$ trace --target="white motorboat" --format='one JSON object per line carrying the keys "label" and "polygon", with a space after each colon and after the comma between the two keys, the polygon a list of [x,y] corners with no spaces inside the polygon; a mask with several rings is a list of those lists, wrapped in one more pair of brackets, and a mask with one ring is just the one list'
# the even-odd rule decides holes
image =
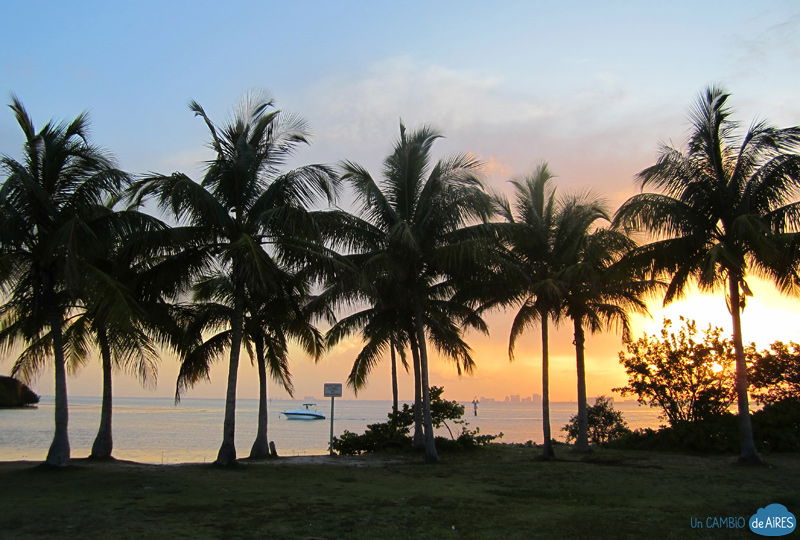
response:
{"label": "white motorboat", "polygon": [[321,420],[326,419],[324,415],[309,407],[315,406],[315,403],[304,403],[303,408],[284,411],[280,412],[288,419],[293,420]]}

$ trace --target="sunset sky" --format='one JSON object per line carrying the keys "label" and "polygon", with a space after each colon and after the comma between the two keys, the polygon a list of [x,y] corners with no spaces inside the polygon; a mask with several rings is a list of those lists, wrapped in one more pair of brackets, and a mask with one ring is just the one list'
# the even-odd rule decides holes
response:
{"label": "sunset sky", "polygon": [[[183,171],[198,179],[209,153],[206,127],[188,111],[187,102],[197,100],[215,120],[222,121],[247,92],[267,92],[282,109],[306,118],[313,134],[312,145],[298,153],[294,164],[356,160],[376,175],[397,134],[400,118],[411,128],[427,122],[445,134],[434,153],[470,152],[485,162],[484,177],[490,190],[505,191],[507,179],[527,174],[542,160],[549,162],[562,193],[590,190],[605,197],[612,210],[635,191],[634,174],[655,162],[659,141],[683,146],[688,129],[687,112],[698,93],[708,84],[720,84],[731,92],[735,116],[745,127],[758,117],[781,127],[800,124],[799,73],[800,4],[793,2],[411,2],[378,3],[348,2],[30,2],[5,1],[0,25],[0,95],[19,95],[40,128],[49,118],[70,119],[86,109],[91,115],[92,141],[114,152],[122,168],[133,173]],[[468,335],[479,368],[473,376],[457,377],[453,366],[435,359],[431,367],[431,383],[445,386],[447,397],[462,399],[541,393],[538,330],[534,329],[520,341],[516,361],[510,365],[506,352],[511,313],[490,314],[491,337]],[[797,299],[781,297],[770,284],[753,279],[754,293],[743,318],[745,341],[799,340],[800,316]],[[298,353],[291,362],[298,396],[321,395],[323,382],[344,381],[359,345],[356,339],[341,345],[316,365]],[[607,394],[626,380],[617,360],[621,336],[612,333],[588,337],[587,380],[589,395]],[[636,319],[635,335],[658,332],[662,318],[682,314],[729,329],[724,296],[693,295],[663,311],[658,297],[652,301],[652,318]],[[553,337],[552,397],[560,402],[575,400],[574,360],[570,330],[565,324]],[[172,395],[177,366],[165,356],[156,389],[141,389],[130,376],[115,377],[115,393],[129,396]],[[23,138],[8,109],[0,114],[0,153],[18,156]],[[95,362],[68,382],[72,395],[99,395],[99,369]],[[194,388],[187,397],[224,397],[224,360],[207,383]],[[388,365],[383,365],[359,398],[389,398]],[[245,360],[241,367],[239,396],[257,397],[256,372]],[[53,394],[50,372],[36,380],[35,391]],[[411,377],[401,378],[401,398],[413,397]],[[0,374],[10,371],[13,358],[0,358]],[[286,395],[273,387],[274,398]]]}

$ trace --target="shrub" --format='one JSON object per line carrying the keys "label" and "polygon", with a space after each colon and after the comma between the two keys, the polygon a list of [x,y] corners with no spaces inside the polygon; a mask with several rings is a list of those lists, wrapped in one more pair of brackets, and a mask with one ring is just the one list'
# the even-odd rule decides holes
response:
{"label": "shrub", "polygon": [[627,344],[627,353],[620,353],[620,361],[628,374],[628,386],[612,389],[624,395],[636,395],[639,403],[660,408],[665,419],[673,426],[686,422],[692,422],[726,413],[735,396],[733,383],[734,373],[734,359],[732,341],[722,337],[722,329],[709,326],[701,335],[694,321],[681,318],[682,326],[676,331],[672,331],[672,322],[665,318],[660,337],[646,335],[638,340]]}
{"label": "shrub", "polygon": [[[588,431],[590,444],[603,444],[616,439],[630,432],[621,412],[613,408],[613,402],[612,398],[601,396],[596,399],[595,405],[587,407],[588,419]],[[576,440],[578,433],[578,418],[576,414],[571,418],[569,423],[561,429],[567,433],[567,443]]]}
{"label": "shrub", "polygon": [[[675,425],[657,430],[649,429],[642,429],[626,434],[608,445],[612,447],[626,449],[668,451],[683,451],[703,453],[737,453],[739,449],[738,419],[734,414],[726,413],[694,422],[680,422]],[[760,450],[765,452],[778,451],[800,451],[800,399],[795,398],[783,400],[767,406],[752,415],[752,421],[755,439]]]}
{"label": "shrub", "polygon": [[[412,440],[409,435],[414,417],[414,409],[405,404],[396,414],[389,413],[387,422],[368,425],[363,434],[357,434],[347,431],[333,440],[332,449],[340,455],[355,455],[392,449],[411,450]],[[466,450],[485,445],[503,435],[481,435],[478,429],[470,430],[467,423],[461,419],[464,413],[464,407],[457,402],[442,400],[443,387],[430,387],[432,423],[434,427],[446,426],[452,438],[436,437],[437,448],[442,451]],[[446,420],[462,425],[460,434],[456,437]]]}
{"label": "shrub", "polygon": [[766,406],[761,410],[753,414],[752,418],[755,439],[760,447],[766,451],[800,451],[800,398],[796,397],[781,400]]}

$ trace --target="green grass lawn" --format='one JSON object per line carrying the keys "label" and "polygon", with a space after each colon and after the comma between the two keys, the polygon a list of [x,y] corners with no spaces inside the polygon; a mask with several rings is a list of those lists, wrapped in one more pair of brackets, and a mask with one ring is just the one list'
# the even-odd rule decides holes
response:
{"label": "green grass lawn", "polygon": [[[637,538],[753,537],[749,530],[692,529],[689,519],[719,516],[750,516],[759,508],[778,501],[800,516],[800,454],[769,455],[767,467],[735,466],[733,457],[706,457],[640,452],[598,450],[585,459],[562,450],[560,462],[534,461],[538,450],[517,446],[496,445],[473,452],[446,456],[438,465],[423,465],[417,456],[386,462],[370,457],[364,466],[298,465],[290,458],[265,464],[244,464],[229,471],[205,465],[163,466],[135,466],[125,463],[90,463],[82,460],[64,470],[41,469],[30,463],[0,463],[1,497],[0,538],[400,538],[570,538],[580,537]],[[341,462],[365,463],[360,458],[336,458]]]}

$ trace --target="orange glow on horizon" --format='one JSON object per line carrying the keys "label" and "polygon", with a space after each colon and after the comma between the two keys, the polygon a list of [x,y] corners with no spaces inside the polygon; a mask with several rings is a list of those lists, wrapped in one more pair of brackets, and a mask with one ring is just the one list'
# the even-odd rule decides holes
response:
{"label": "orange glow on horizon", "polygon": [[[540,331],[534,326],[518,340],[514,362],[508,360],[507,342],[513,311],[490,313],[486,318],[492,335],[468,334],[465,338],[472,348],[477,367],[474,374],[458,376],[452,363],[444,360],[431,351],[430,368],[431,384],[445,386],[445,397],[465,401],[483,397],[500,400],[513,395],[524,397],[542,393]],[[760,347],[767,347],[775,340],[798,341],[797,330],[800,326],[800,308],[796,300],[782,295],[766,282],[751,278],[750,285],[754,292],[743,314],[743,331],[745,343],[754,342]],[[659,298],[650,301],[651,317],[632,317],[632,336],[635,340],[644,333],[659,335],[665,317],[677,322],[680,315],[695,319],[700,330],[711,324],[730,332],[730,316],[727,311],[723,294],[701,294],[690,290],[687,297],[664,308]],[[321,396],[323,382],[345,382],[354,356],[360,348],[360,340],[353,338],[344,342],[317,364],[293,347],[291,363],[296,399]],[[625,374],[618,360],[618,353],[624,348],[619,333],[609,332],[595,335],[587,334],[586,349],[587,392],[589,396],[612,395],[611,388],[626,384]],[[552,401],[576,401],[575,362],[571,323],[563,320],[560,326],[550,329],[550,373]],[[173,396],[177,364],[166,355],[162,361],[156,391],[142,389],[134,379],[124,373],[114,373],[114,389],[117,396]],[[344,399],[391,400],[389,363],[388,358],[375,368],[367,386],[356,397],[350,388],[345,388]],[[212,369],[210,382],[202,382],[186,394],[186,398],[224,398],[227,373],[227,359],[221,359]],[[101,395],[99,362],[91,361],[76,375],[69,378],[69,395]],[[240,360],[238,397],[255,398],[258,394],[257,373],[244,354]],[[408,401],[413,400],[413,378],[398,366],[400,399]],[[52,370],[47,370],[35,381],[34,390],[41,394],[52,395]],[[289,398],[284,390],[270,382],[269,394],[276,399]],[[8,371],[12,364],[8,359],[5,365]]]}

